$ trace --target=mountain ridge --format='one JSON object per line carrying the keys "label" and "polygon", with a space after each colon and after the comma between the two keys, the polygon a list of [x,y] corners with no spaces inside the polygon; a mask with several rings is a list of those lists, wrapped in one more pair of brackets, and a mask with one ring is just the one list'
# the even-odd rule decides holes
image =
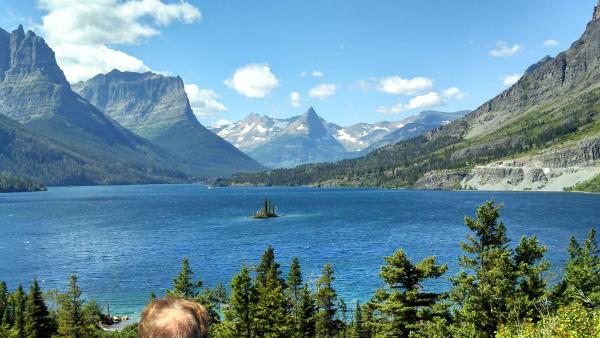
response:
{"label": "mountain ridge", "polygon": [[[519,81],[466,116],[447,125],[439,127],[424,135],[381,148],[358,159],[341,161],[333,164],[307,165],[288,170],[276,170],[254,175],[239,175],[229,180],[215,180],[215,184],[295,185],[405,187],[432,189],[540,190],[561,190],[594,177],[600,170],[600,151],[595,146],[600,135],[600,20],[595,15],[579,39],[567,50],[552,58],[546,57],[536,64],[532,65]],[[568,163],[568,167],[560,167],[558,163]],[[560,160],[567,156],[569,161]]]}
{"label": "mountain ridge", "polygon": [[[359,123],[344,127],[328,122],[317,114],[312,106],[304,114],[284,119],[273,118],[252,113],[240,121],[211,129],[216,133],[252,156],[274,167],[288,167],[294,164],[304,164],[313,161],[331,161],[361,156],[365,154],[368,148],[374,149],[406,138],[412,135],[419,135],[440,125],[446,120],[452,121],[467,112],[446,113],[434,111],[424,112],[407,117],[399,121],[384,121],[373,123]],[[278,147],[279,151],[286,151],[276,144],[282,139],[290,147],[295,143],[296,147],[317,147],[317,144],[306,144],[306,139],[301,138],[289,139],[301,135],[301,131],[304,125],[314,127],[304,130],[309,132],[306,138],[311,139],[327,138],[330,148],[325,152],[312,156],[296,152],[296,156],[306,156],[299,160],[284,162],[267,153],[270,147]],[[437,120],[427,121],[428,114],[438,116]],[[412,123],[403,133],[401,129]],[[395,138],[392,132],[398,132]]]}
{"label": "mountain ridge", "polygon": [[[59,143],[64,147],[76,152],[109,170],[109,168],[121,168],[111,172],[117,182],[122,182],[120,170],[127,167],[142,176],[144,172],[148,173],[148,180],[136,179],[136,182],[167,182],[180,181],[184,173],[172,164],[177,160],[171,155],[144,139],[136,136],[105,115],[73,91],[56,61],[54,53],[44,40],[31,31],[25,33],[21,25],[11,33],[4,30],[0,30],[0,113],[26,126],[28,130]],[[97,183],[103,184],[114,181],[107,177]],[[154,173],[160,173],[165,176],[158,181]],[[81,183],[89,184],[94,182],[86,181]],[[101,165],[101,163],[111,163],[111,165]]]}
{"label": "mountain ridge", "polygon": [[73,87],[83,97],[109,116],[139,136],[146,138],[166,150],[175,154],[191,167],[196,175],[204,178],[241,171],[254,171],[264,169],[261,165],[204,127],[196,118],[192,110],[181,78],[161,75],[150,72],[142,73],[120,71],[116,69],[106,74],[99,74],[87,81],[79,83]]}

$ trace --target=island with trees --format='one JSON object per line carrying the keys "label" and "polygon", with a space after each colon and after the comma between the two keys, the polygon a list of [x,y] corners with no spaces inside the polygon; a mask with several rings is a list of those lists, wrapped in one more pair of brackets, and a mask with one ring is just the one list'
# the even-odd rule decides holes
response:
{"label": "island with trees", "polygon": [[265,198],[263,206],[260,210],[255,213],[254,218],[258,219],[273,218],[279,217],[276,213],[276,208],[275,206],[269,199]]}

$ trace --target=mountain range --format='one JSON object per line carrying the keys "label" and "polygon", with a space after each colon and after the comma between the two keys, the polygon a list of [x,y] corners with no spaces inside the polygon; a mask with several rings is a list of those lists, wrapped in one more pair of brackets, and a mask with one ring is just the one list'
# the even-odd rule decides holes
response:
{"label": "mountain range", "polygon": [[[16,136],[21,143],[19,148],[12,148],[13,143],[3,143],[6,155],[19,149],[20,153],[14,154],[20,163],[2,163],[0,170],[9,172],[11,168],[32,166],[31,170],[24,170],[15,174],[28,173],[35,178],[43,178],[46,184],[99,184],[141,182],[151,183],[180,181],[186,176],[174,163],[175,157],[143,138],[137,136],[106,116],[91,104],[72,91],[70,85],[56,62],[54,53],[43,40],[31,31],[25,33],[21,25],[16,30],[10,33],[0,29],[0,114],[10,118],[1,120],[4,130],[12,130],[9,139],[18,134],[27,134],[27,137]],[[45,167],[46,155],[53,161],[53,155],[42,153],[31,145],[21,144],[28,139],[33,140],[39,137],[38,143],[50,144],[54,151],[64,150],[72,168],[62,168],[66,176],[51,177]],[[20,123],[27,129],[16,128],[10,120]],[[28,147],[34,154],[23,152]]]}
{"label": "mountain range", "polygon": [[293,185],[407,187],[435,189],[536,190],[562,190],[581,183],[600,180],[600,18],[595,11],[582,36],[567,50],[554,57],[547,56],[527,69],[518,82],[464,117],[420,136],[378,149],[363,157],[330,164],[305,165],[285,170],[274,170],[257,174],[241,174],[225,180],[214,180],[214,184]]}
{"label": "mountain range", "polygon": [[270,167],[291,167],[302,164],[320,162],[329,162],[342,159],[358,157],[380,147],[422,134],[465,115],[467,111],[448,113],[433,111],[422,112],[399,121],[385,121],[374,123],[360,123],[345,127],[328,122],[317,114],[315,110],[311,107],[302,115],[284,119],[279,119],[253,114],[238,122],[220,126],[211,130],[260,162]]}
{"label": "mountain range", "polygon": [[[117,184],[182,182],[242,171],[260,170],[264,167],[201,125],[193,114],[180,77],[168,77],[150,73],[128,73],[116,71],[99,75],[88,81],[71,87],[57,63],[54,53],[41,37],[20,27],[10,33],[0,29],[0,132],[3,140],[0,157],[8,160],[0,162],[0,171],[39,179],[48,185]],[[72,89],[80,91],[84,98]]]}
{"label": "mountain range", "polygon": [[151,72],[139,73],[114,70],[106,74],[100,74],[87,81],[76,84],[72,87],[86,100],[123,126],[136,134],[149,140],[160,147],[180,157],[183,163],[192,168],[194,173],[201,177],[225,175],[241,171],[253,171],[264,169],[260,164],[203,126],[194,115],[184,88],[183,80],[179,77],[162,76]]}

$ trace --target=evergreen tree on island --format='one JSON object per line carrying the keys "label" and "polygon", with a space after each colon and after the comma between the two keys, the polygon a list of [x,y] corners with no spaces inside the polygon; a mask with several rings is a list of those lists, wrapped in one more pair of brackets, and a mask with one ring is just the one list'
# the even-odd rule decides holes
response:
{"label": "evergreen tree on island", "polygon": [[276,213],[276,208],[275,206],[269,199],[265,198],[263,208],[257,212],[256,213],[254,217],[255,218],[270,218],[279,217]]}

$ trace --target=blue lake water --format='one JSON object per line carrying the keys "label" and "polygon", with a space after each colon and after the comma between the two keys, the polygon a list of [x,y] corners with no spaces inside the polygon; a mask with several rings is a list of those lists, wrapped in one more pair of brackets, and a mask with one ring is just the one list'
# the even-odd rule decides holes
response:
{"label": "blue lake water", "polygon": [[[186,255],[197,277],[210,287],[221,281],[226,285],[243,264],[256,264],[265,248],[272,244],[286,275],[292,257],[298,256],[306,279],[312,285],[320,274],[323,264],[333,263],[336,277],[335,287],[348,303],[368,299],[381,283],[377,274],[384,257],[403,247],[414,260],[436,254],[441,262],[450,263],[447,275],[427,286],[440,291],[450,286],[447,278],[457,272],[458,243],[468,234],[463,222],[464,215],[473,215],[477,206],[491,198],[505,205],[502,216],[515,243],[523,235],[536,235],[549,249],[547,258],[554,265],[550,278],[564,265],[569,235],[584,238],[591,227],[600,228],[600,195],[561,193],[442,192],[397,190],[279,188],[209,188],[198,185],[156,185],[148,186],[69,187],[52,188],[47,192],[0,195],[0,280],[6,280],[12,290],[21,282],[27,285],[36,276],[44,289],[64,289],[70,274],[77,274],[85,296],[96,299],[103,306],[110,304],[111,312],[137,316],[152,291],[162,295],[179,270],[182,258]],[[283,217],[265,220],[253,220],[249,216],[259,209],[266,195],[274,201]]]}

